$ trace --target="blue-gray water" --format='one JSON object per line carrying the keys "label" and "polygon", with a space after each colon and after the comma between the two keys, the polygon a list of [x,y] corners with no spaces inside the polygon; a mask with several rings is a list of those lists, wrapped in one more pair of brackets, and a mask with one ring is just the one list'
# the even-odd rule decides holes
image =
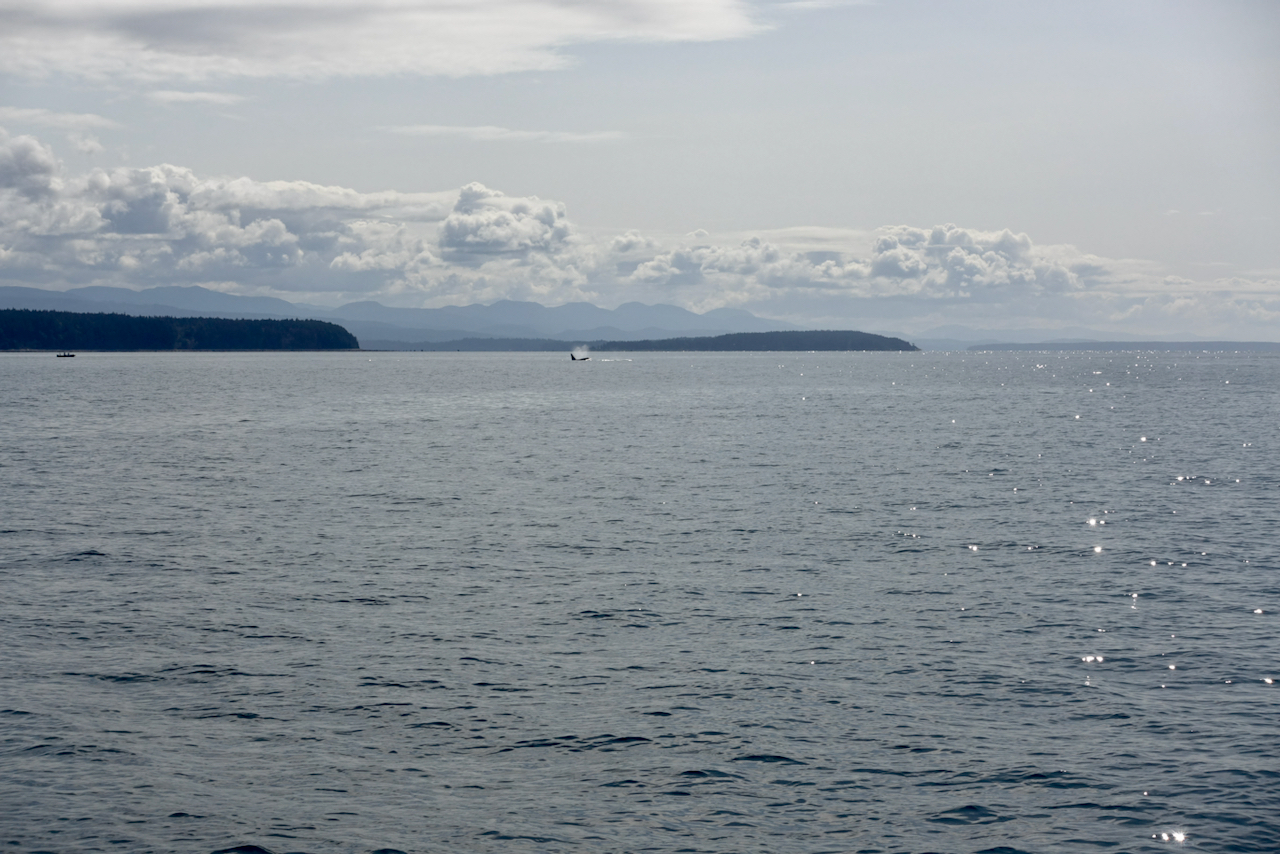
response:
{"label": "blue-gray water", "polygon": [[1280,849],[1280,683],[1280,484],[1280,356],[1253,354],[636,354],[573,364],[562,354],[338,354],[18,354],[0,355],[0,851],[208,852],[239,846],[316,854],[403,852],[1271,852]]}

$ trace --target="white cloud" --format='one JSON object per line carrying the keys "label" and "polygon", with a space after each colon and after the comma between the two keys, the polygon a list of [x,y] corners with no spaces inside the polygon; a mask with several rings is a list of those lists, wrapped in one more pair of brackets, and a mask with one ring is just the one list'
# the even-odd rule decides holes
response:
{"label": "white cloud", "polygon": [[79,133],[73,133],[68,135],[68,139],[76,149],[82,153],[91,155],[103,152],[105,148],[101,143],[99,139],[91,135]]}
{"label": "white cloud", "polygon": [[455,76],[559,68],[569,63],[560,49],[570,45],[606,41],[705,41],[744,37],[758,30],[745,0],[614,0],[610,2],[565,2],[561,0],[493,0],[463,4],[450,0],[281,0],[264,6],[239,0],[55,0],[8,14],[0,41],[0,71],[22,75],[70,74],[94,78],[128,78],[148,80],[278,76],[310,79],[360,75],[422,74]]}
{"label": "white cloud", "polygon": [[405,135],[440,137],[457,137],[476,141],[549,142],[590,143],[617,141],[626,138],[626,134],[614,131],[577,132],[516,130],[493,126],[408,125],[404,126],[385,126],[377,129],[387,132]]}
{"label": "white cloud", "polygon": [[206,178],[174,165],[92,171],[69,176],[47,145],[32,137],[2,135],[0,145],[0,279],[33,285],[202,283],[235,281],[245,290],[317,295],[322,301],[343,301],[375,294],[413,294],[450,300],[463,293],[496,299],[514,293],[553,301],[567,284],[584,285],[590,249],[574,233],[562,203],[509,196],[478,184],[439,193],[364,192],[297,181],[258,182],[247,178]]}
{"label": "white cloud", "polygon": [[445,218],[454,203],[457,192],[423,193],[404,193],[393,191],[362,193],[348,188],[320,185],[302,181],[277,181],[261,182],[242,177],[233,179],[221,178],[203,180],[192,189],[193,203],[201,207],[220,210],[292,211],[296,212],[329,210],[366,212],[377,211],[393,212],[400,218],[436,221]]}
{"label": "white cloud", "polygon": [[[81,131],[118,128],[118,124],[110,119],[94,114],[87,114],[56,112],[41,108],[0,107],[0,121],[21,125],[27,125],[71,131]],[[5,40],[0,36],[0,46]]]}
{"label": "white cloud", "polygon": [[1097,257],[1067,245],[1035,245],[1027,235],[943,225],[928,229],[888,225],[872,235],[832,229],[780,229],[769,234],[776,242],[757,236],[728,245],[700,231],[657,251],[635,249],[642,236],[632,233],[613,241],[614,257],[627,256],[627,263],[618,265],[618,279],[632,299],[678,303],[699,311],[731,305],[802,324],[884,328],[914,333],[945,323],[965,323],[984,328],[1089,325],[1102,329],[1275,338],[1273,322],[1280,309],[1280,283],[1272,279],[1196,282],[1167,278],[1153,262]]}
{"label": "white cloud", "polygon": [[731,306],[803,324],[918,332],[946,322],[992,327],[1088,325],[1103,329],[1272,338],[1280,312],[1280,283],[1274,276],[1198,281],[1169,277],[1153,262],[1096,257],[1068,245],[1038,245],[1023,233],[945,225],[926,228],[898,224],[870,231],[824,228],[779,229],[730,239],[700,230],[678,237],[628,232],[595,235],[577,229],[560,201],[511,196],[477,183],[438,193],[364,192],[303,182],[204,177],[174,164],[69,174],[47,145],[33,137],[0,133],[0,281],[33,286],[192,284],[334,304],[360,298],[401,305],[441,305],[523,298],[553,305],[582,299],[608,306],[624,302],[673,303],[698,311]]}
{"label": "white cloud", "polygon": [[647,253],[653,254],[661,250],[661,243],[651,236],[647,236],[636,230],[630,230],[614,237],[609,241],[609,253],[619,256],[624,256]]}
{"label": "white cloud", "polygon": [[183,103],[201,103],[228,106],[243,102],[246,97],[236,94],[219,92],[203,91],[155,90],[147,93],[148,99],[167,105]]}
{"label": "white cloud", "polygon": [[346,222],[339,248],[344,250],[328,264],[330,269],[354,272],[378,272],[393,277],[422,275],[425,271],[440,268],[442,263],[433,250],[430,240],[422,235],[416,235],[403,223],[361,220]]}
{"label": "white cloud", "polygon": [[523,254],[533,251],[545,253],[553,252],[570,239],[572,232],[563,204],[543,201],[537,198],[511,198],[477,183],[463,186],[453,210],[440,226],[440,245],[458,260],[486,256]]}
{"label": "white cloud", "polygon": [[0,127],[0,189],[7,189],[29,199],[50,196],[59,188],[59,164],[51,148],[34,137],[24,136],[11,137]]}
{"label": "white cloud", "polygon": [[748,279],[768,288],[798,288],[830,292],[841,291],[850,296],[990,300],[1013,293],[1028,295],[1067,291],[1084,287],[1086,275],[1096,272],[1082,255],[1069,251],[1070,259],[1060,258],[1061,250],[1036,251],[1027,235],[1015,235],[1008,231],[982,232],[949,225],[926,229],[898,225],[880,229],[869,254],[861,257],[840,252],[792,252],[756,237],[732,248],[707,242],[705,231],[689,235],[693,242],[658,255],[636,267],[629,279],[651,285],[675,282],[687,286],[713,286],[724,278]]}

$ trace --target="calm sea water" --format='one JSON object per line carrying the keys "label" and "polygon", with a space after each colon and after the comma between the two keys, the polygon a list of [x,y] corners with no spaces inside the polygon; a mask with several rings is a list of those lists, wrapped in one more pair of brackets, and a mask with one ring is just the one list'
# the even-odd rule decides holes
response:
{"label": "calm sea water", "polygon": [[556,354],[327,354],[7,354],[0,365],[0,851],[94,852],[432,852],[1272,852],[1280,844],[1280,433],[1280,357],[1214,353],[610,354],[577,365]]}

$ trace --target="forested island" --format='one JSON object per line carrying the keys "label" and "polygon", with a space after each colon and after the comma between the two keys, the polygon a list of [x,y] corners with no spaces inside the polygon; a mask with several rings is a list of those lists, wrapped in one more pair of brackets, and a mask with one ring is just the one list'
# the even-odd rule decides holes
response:
{"label": "forested island", "polygon": [[[825,331],[789,331],[750,333],[732,333],[716,336],[686,337],[631,341],[572,341],[538,338],[469,338],[440,342],[424,342],[411,348],[424,351],[504,352],[545,352],[566,351],[582,345],[594,351],[616,352],[637,351],[913,351],[920,349],[901,339],[854,331]],[[371,345],[377,350],[378,341]]]}
{"label": "forested island", "polygon": [[233,319],[198,317],[144,317],[110,313],[85,313],[16,309],[0,309],[0,350],[69,350],[134,351],[200,350],[310,350],[359,349],[359,342],[349,331],[335,324],[318,320]]}
{"label": "forested island", "polygon": [[917,351],[917,347],[901,339],[855,331],[817,330],[732,333],[715,336],[661,339],[655,340],[601,342],[591,345],[592,349],[604,351]]}

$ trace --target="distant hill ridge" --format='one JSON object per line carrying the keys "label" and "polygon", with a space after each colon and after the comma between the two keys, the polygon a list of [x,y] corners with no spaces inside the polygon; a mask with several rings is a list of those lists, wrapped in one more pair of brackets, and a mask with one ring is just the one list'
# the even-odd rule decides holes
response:
{"label": "distant hill ridge", "polygon": [[582,301],[548,308],[538,303],[504,300],[487,305],[452,306],[432,309],[389,307],[373,301],[357,301],[335,308],[293,303],[277,298],[237,296],[195,286],[165,286],[136,291],[124,288],[96,286],[57,291],[15,286],[0,287],[0,307],[83,312],[120,312],[134,315],[189,316],[247,318],[311,318],[338,323],[364,341],[377,341],[389,349],[421,349],[423,344],[470,338],[539,338],[597,340],[653,339],[675,336],[704,336],[728,333],[795,329],[790,323],[759,318],[741,309],[722,308],[699,314],[671,305],[647,305],[633,301],[608,310]]}

